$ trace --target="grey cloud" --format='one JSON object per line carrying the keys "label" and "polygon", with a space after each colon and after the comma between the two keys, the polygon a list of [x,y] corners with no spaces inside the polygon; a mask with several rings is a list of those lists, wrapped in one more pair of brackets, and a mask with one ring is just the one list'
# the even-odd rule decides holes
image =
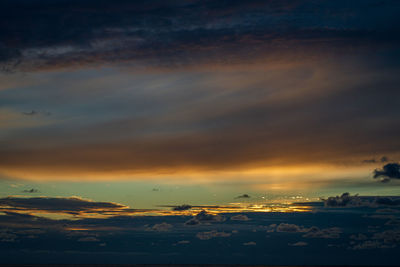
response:
{"label": "grey cloud", "polygon": [[339,238],[341,233],[342,233],[342,229],[337,227],[326,228],[320,229],[319,227],[315,226],[308,228],[294,224],[284,223],[280,223],[278,226],[272,225],[269,226],[269,229],[273,229],[266,232],[273,232],[274,227],[276,232],[295,233],[304,233],[302,236],[306,238],[328,238],[326,239],[335,238]]}
{"label": "grey cloud", "polygon": [[295,225],[296,224],[281,223],[276,227],[276,231],[279,232],[297,233],[302,232],[306,232],[307,230],[307,229],[301,226]]}
{"label": "grey cloud", "polygon": [[207,240],[218,237],[230,237],[231,235],[231,233],[221,232],[216,231],[218,230],[211,230],[213,231],[204,232],[200,232],[196,234],[196,237],[200,239],[201,240]]}
{"label": "grey cloud", "polygon": [[172,225],[165,222],[161,222],[163,223],[153,225],[151,228],[151,230],[159,232],[165,232],[171,230],[172,226],[173,227]]}
{"label": "grey cloud", "polygon": [[342,231],[341,229],[337,227],[333,227],[329,228],[321,229],[315,226],[314,226],[310,228],[309,228],[303,236],[303,237],[310,238],[325,238],[329,239],[334,238],[340,238],[340,233],[341,235]]}

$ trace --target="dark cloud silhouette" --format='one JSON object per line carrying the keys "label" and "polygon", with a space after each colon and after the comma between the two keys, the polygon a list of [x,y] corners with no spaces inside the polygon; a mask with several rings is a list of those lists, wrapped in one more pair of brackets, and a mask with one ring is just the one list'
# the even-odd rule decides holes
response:
{"label": "dark cloud silhouette", "polygon": [[34,116],[38,115],[49,116],[51,115],[51,113],[47,111],[39,111],[33,110],[29,112],[23,112],[22,114],[29,116]]}
{"label": "dark cloud silhouette", "polygon": [[133,213],[135,210],[131,209],[126,206],[117,203],[105,202],[96,202],[76,197],[63,198],[41,197],[27,198],[8,197],[0,199],[0,211],[16,212],[23,211],[33,212],[37,211],[55,213],[64,213],[78,216],[86,214],[90,214],[95,215],[95,214],[112,215],[120,215]]}
{"label": "dark cloud silhouette", "polygon": [[182,205],[173,207],[174,212],[175,211],[180,211],[189,210],[193,207],[190,205],[184,204]]}
{"label": "dark cloud silhouette", "polygon": [[329,197],[326,199],[322,199],[324,202],[325,206],[330,207],[342,207],[350,205],[357,205],[360,203],[360,199],[358,196],[358,195],[351,196],[350,193],[346,192],[347,193],[344,193],[340,196],[333,197]]}
{"label": "dark cloud silhouette", "polygon": [[28,190],[28,189],[21,191],[24,193],[36,193],[40,192],[36,189],[32,189],[34,188]]}
{"label": "dark cloud silhouette", "polygon": [[387,158],[389,157],[383,156],[378,160],[374,158],[372,159],[367,159],[362,161],[362,163],[370,164],[375,163],[381,162],[382,163],[386,162],[390,159]]}
{"label": "dark cloud silhouette", "polygon": [[247,198],[251,198],[248,194],[245,194],[235,197],[235,199]]}
{"label": "dark cloud silhouette", "polygon": [[389,163],[385,165],[384,165],[382,169],[375,169],[373,173],[374,173],[374,178],[381,178],[382,183],[383,182],[387,182],[391,180],[389,179],[400,179],[400,164],[396,163]]}
{"label": "dark cloud silhouette", "polygon": [[377,197],[373,203],[379,206],[399,206],[400,204],[400,198],[395,199],[390,197]]}
{"label": "dark cloud silhouette", "polygon": [[185,225],[191,226],[196,225],[203,223],[205,223],[220,222],[225,221],[225,218],[222,216],[217,214],[217,215],[212,214],[208,213],[204,210],[203,210],[200,212],[195,216],[189,220],[185,222]]}
{"label": "dark cloud silhouette", "polygon": [[30,111],[32,112],[23,112],[24,115],[30,115],[30,116],[38,114],[38,112],[34,110]]}
{"label": "dark cloud silhouette", "polygon": [[382,158],[381,156],[380,162],[385,163],[383,162],[387,162],[389,160],[388,157],[384,156]]}

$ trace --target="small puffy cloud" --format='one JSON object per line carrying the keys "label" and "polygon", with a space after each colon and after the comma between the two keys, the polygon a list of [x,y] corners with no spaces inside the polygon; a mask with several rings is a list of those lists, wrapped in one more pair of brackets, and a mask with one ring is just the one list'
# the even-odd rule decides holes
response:
{"label": "small puffy cloud", "polygon": [[306,242],[298,241],[300,242],[293,243],[289,243],[290,246],[301,246],[299,247],[303,246],[307,246],[309,244]]}
{"label": "small puffy cloud", "polygon": [[246,215],[242,214],[237,214],[239,215],[235,215],[230,218],[231,220],[238,221],[248,221],[250,220]]}
{"label": "small puffy cloud", "polygon": [[248,194],[245,194],[235,197],[235,199],[251,198]]}
{"label": "small puffy cloud", "polygon": [[374,173],[374,178],[380,178],[381,180],[381,182],[387,182],[391,180],[392,179],[400,179],[400,164],[396,163],[389,163],[385,165],[384,165],[382,169],[375,169],[373,173]]}
{"label": "small puffy cloud", "polygon": [[244,246],[255,246],[256,244],[256,242],[252,241],[248,242],[243,243]]}
{"label": "small puffy cloud", "polygon": [[99,242],[100,240],[95,237],[91,237],[93,236],[89,237],[83,237],[78,239],[78,242]]}
{"label": "small puffy cloud", "polygon": [[208,240],[217,237],[227,237],[231,236],[231,233],[221,232],[215,231],[217,230],[211,230],[213,231],[204,232],[200,232],[196,234],[196,237],[200,239],[201,240]]}
{"label": "small puffy cloud", "polygon": [[339,238],[342,231],[340,228],[336,227],[327,228],[323,229],[319,229],[318,227],[314,226],[310,228],[309,228],[303,236],[303,237],[310,238],[329,238],[327,239],[335,238]]}
{"label": "small puffy cloud", "polygon": [[156,224],[152,227],[151,226],[151,230],[159,232],[162,232],[169,231],[173,226],[170,224],[163,222],[164,223]]}
{"label": "small puffy cloud", "polygon": [[276,226],[275,224],[268,226],[267,232],[272,232],[277,231],[275,232],[294,233],[304,233],[302,237],[311,238],[339,238],[342,231],[340,228],[336,227],[327,228],[321,229],[315,226],[308,228],[294,224],[282,223]]}
{"label": "small puffy cloud", "polygon": [[286,232],[291,233],[306,232],[307,230],[307,229],[301,226],[300,226],[293,224],[281,223],[276,227],[276,231],[279,232]]}

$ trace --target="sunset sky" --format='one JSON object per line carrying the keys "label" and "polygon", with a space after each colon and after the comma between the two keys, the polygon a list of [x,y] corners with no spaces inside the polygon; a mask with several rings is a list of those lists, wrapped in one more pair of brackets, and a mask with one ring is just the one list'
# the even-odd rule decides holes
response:
{"label": "sunset sky", "polygon": [[[2,0],[0,4],[0,227],[0,255],[6,256],[6,263],[22,263],[12,258],[24,254],[28,263],[55,263],[57,258],[67,262],[69,252],[77,258],[67,263],[94,263],[101,258],[108,263],[152,263],[152,255],[175,254],[170,261],[160,255],[160,263],[231,263],[229,255],[237,253],[233,236],[241,245],[258,249],[240,251],[236,263],[281,264],[328,264],[327,259],[339,251],[338,264],[395,264],[394,255],[399,252],[400,232],[400,164],[400,2],[395,0],[314,1],[310,0],[150,0],[146,1],[108,0]],[[281,250],[288,249],[293,261],[281,258],[266,258],[260,253],[281,237],[267,236],[280,233],[298,233],[307,241],[284,239]],[[205,259],[200,256],[208,251],[206,247],[186,248],[195,243],[187,239],[171,241],[177,234],[204,240],[224,240],[227,247],[221,255]],[[135,260],[125,253],[128,239],[142,236],[146,252],[134,252]],[[75,235],[104,252],[99,259],[92,255],[96,249],[65,245]],[[105,231],[110,235],[128,234],[117,246],[101,240]],[[263,231],[263,241],[246,239],[250,234],[239,237],[232,231],[253,233]],[[167,251],[149,245],[157,239],[175,248]],[[330,226],[331,218],[344,219],[346,215],[355,218]],[[376,237],[388,231],[393,240]],[[341,209],[326,200],[334,196]],[[113,262],[113,253],[122,253],[121,259]],[[53,250],[44,244],[50,240],[56,245]],[[386,256],[380,263],[376,257],[378,252]],[[324,256],[313,258],[318,247]],[[363,232],[351,232],[361,223]],[[196,225],[187,228],[191,216]],[[306,238],[319,239],[314,245]],[[129,219],[139,226],[129,226]],[[323,240],[336,240],[333,245]]]}

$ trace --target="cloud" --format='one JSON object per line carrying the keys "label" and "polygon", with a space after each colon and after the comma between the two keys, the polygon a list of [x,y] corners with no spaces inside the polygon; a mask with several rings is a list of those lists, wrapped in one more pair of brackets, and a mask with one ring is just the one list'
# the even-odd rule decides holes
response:
{"label": "cloud", "polygon": [[173,207],[173,210],[176,211],[182,211],[189,210],[193,207],[190,205],[184,204],[182,205]]}
{"label": "cloud", "polygon": [[128,215],[133,213],[136,211],[126,206],[117,203],[107,202],[97,202],[77,197],[56,197],[58,198],[50,197],[35,197],[31,198],[11,197],[4,198],[0,198],[0,211],[32,213],[53,213],[66,214],[74,216],[103,216]]}
{"label": "cloud", "polygon": [[388,157],[384,156],[383,156],[378,160],[374,158],[372,159],[367,159],[362,161],[362,163],[370,164],[371,163],[376,163],[380,162],[383,163],[388,161],[389,160]]}
{"label": "cloud", "polygon": [[371,1],[358,2],[358,9],[351,9],[352,14],[362,25],[351,20],[342,19],[349,16],[349,9],[339,1],[336,5],[326,4],[317,4],[307,1],[282,1],[276,2],[251,0],[244,3],[240,1],[219,2],[211,1],[191,1],[183,3],[171,1],[128,2],[121,0],[117,0],[112,3],[104,2],[100,5],[93,1],[76,1],[70,2],[58,1],[50,4],[46,1],[8,1],[3,4],[0,18],[2,42],[0,49],[1,70],[5,71],[49,69],[87,65],[98,65],[116,62],[132,62],[137,65],[184,66],[206,62],[227,64],[261,57],[265,54],[273,55],[287,51],[297,51],[313,44],[308,50],[318,52],[323,49],[336,50],[347,48],[364,47],[366,43],[377,46],[396,44],[398,29],[390,23],[396,18],[388,10],[398,10],[397,6],[390,2],[386,2],[375,9],[373,13],[363,11],[371,6]]}
{"label": "cloud", "polygon": [[302,232],[306,232],[307,230],[307,229],[301,226],[295,225],[296,224],[281,223],[276,227],[276,231],[279,232],[297,233]]}
{"label": "cloud", "polygon": [[39,111],[33,110],[29,112],[22,112],[22,114],[29,116],[41,115],[46,116],[50,116],[51,114],[50,112],[46,111]]}
{"label": "cloud", "polygon": [[218,230],[211,230],[213,231],[204,232],[200,232],[196,234],[196,237],[201,240],[207,240],[218,237],[230,237],[231,235],[231,233],[221,232],[216,231]]}
{"label": "cloud", "polygon": [[197,225],[203,223],[221,222],[225,220],[226,219],[222,216],[217,214],[217,215],[212,214],[208,213],[204,210],[203,210],[200,212],[195,216],[189,220],[185,222],[185,225],[191,226],[192,225]]}
{"label": "cloud", "polygon": [[373,173],[374,173],[374,178],[382,178],[381,181],[383,182],[387,182],[391,180],[389,179],[400,179],[400,164],[396,163],[389,163],[385,165],[384,165],[382,169],[375,169]]}
{"label": "cloud", "polygon": [[289,243],[290,246],[298,246],[303,247],[301,246],[306,246],[309,244],[307,242],[299,241],[300,242],[293,243]]}
{"label": "cloud", "polygon": [[251,198],[248,194],[245,194],[235,197],[235,199],[247,198]]}
{"label": "cloud", "polygon": [[36,193],[40,192],[36,189],[32,189],[34,188],[28,190],[28,189],[21,191],[24,193]]}
{"label": "cloud", "polygon": [[159,232],[163,232],[170,231],[173,226],[172,225],[165,222],[162,223],[153,225],[151,228],[151,230]]}
{"label": "cloud", "polygon": [[382,197],[376,197],[373,203],[374,204],[378,206],[399,206],[400,204],[400,198]]}
{"label": "cloud", "polygon": [[237,214],[239,215],[235,215],[231,217],[230,216],[230,220],[239,221],[248,221],[250,220],[246,215],[242,214]]}
{"label": "cloud", "polygon": [[357,196],[359,195],[351,196],[350,193],[346,192],[347,193],[344,193],[340,196],[333,197],[329,197],[326,199],[321,199],[323,200],[326,207],[344,207],[349,205],[356,206],[360,204],[360,198]]}
{"label": "cloud", "polygon": [[275,224],[269,226],[267,232],[272,232],[275,230],[276,232],[293,233],[305,233],[301,236],[308,238],[325,238],[329,239],[334,238],[339,238],[341,233],[342,233],[342,229],[337,227],[335,227],[320,229],[319,227],[315,226],[308,228],[294,224],[284,223],[280,223],[280,224],[276,226]]}
{"label": "cloud", "polygon": [[303,236],[303,237],[310,238],[322,238],[333,239],[340,238],[340,234],[342,233],[342,229],[338,228],[339,227],[334,227],[322,229],[317,228],[319,227],[314,226],[310,228],[309,228]]}

